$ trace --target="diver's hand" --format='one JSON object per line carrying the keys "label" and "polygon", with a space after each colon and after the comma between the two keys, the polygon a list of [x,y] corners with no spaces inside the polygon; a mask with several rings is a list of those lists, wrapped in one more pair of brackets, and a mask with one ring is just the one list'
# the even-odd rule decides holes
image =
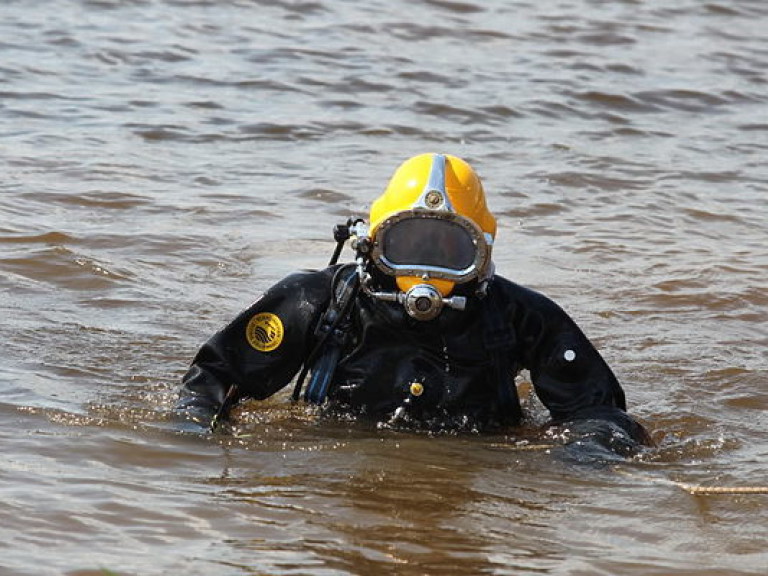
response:
{"label": "diver's hand", "polygon": [[643,426],[625,412],[613,407],[603,406],[589,408],[578,412],[565,421],[553,424],[547,432],[552,438],[565,446],[565,452],[569,457],[581,462],[610,461],[621,460],[636,455],[645,447],[654,445],[650,436]]}
{"label": "diver's hand", "polygon": [[551,431],[564,446],[564,453],[568,459],[581,463],[608,463],[620,461],[633,456],[642,450],[643,445],[636,441],[624,428],[613,422],[604,420],[584,419],[561,424]]}

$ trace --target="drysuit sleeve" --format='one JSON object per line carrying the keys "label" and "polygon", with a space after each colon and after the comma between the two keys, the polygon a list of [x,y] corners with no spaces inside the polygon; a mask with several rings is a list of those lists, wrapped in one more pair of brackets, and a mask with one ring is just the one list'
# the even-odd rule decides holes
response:
{"label": "drysuit sleeve", "polygon": [[183,379],[179,399],[176,405],[177,415],[203,425],[209,424],[229,392],[228,407],[241,398],[264,399],[274,394],[290,382],[305,360],[312,344],[314,328],[330,297],[331,272],[327,270],[319,272],[306,272],[293,274],[272,287],[256,302],[237,316],[232,322],[216,333],[199,349]]}
{"label": "drysuit sleeve", "polygon": [[640,445],[650,443],[650,438],[643,426],[627,413],[625,396],[621,386],[609,366],[574,321],[556,304],[541,294],[523,289],[523,297],[511,311],[514,318],[516,337],[523,350],[521,364],[529,370],[536,394],[552,415],[552,424],[561,430],[567,443],[607,448],[616,453],[630,454]]}

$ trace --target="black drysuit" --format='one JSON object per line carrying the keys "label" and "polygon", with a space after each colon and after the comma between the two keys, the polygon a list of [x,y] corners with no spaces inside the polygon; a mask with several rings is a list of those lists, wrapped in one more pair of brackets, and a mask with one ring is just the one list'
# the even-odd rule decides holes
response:
{"label": "black drysuit", "polygon": [[[547,297],[494,275],[483,298],[471,296],[464,312],[445,308],[435,320],[421,321],[409,317],[401,305],[376,299],[359,290],[351,302],[345,340],[327,393],[326,408],[380,421],[391,420],[396,412],[405,420],[430,426],[487,429],[514,422],[519,414],[513,377],[522,369],[528,369],[537,396],[550,412],[553,423],[578,428],[581,435],[599,432],[624,435],[629,442],[646,443],[648,439],[644,428],[626,413],[624,392],[610,368],[571,318]],[[184,378],[178,410],[198,421],[209,422],[233,386],[229,401],[245,398],[264,399],[284,388],[298,373],[318,342],[317,328],[333,297],[340,276],[351,278],[352,268],[335,266],[321,271],[296,273],[279,282],[201,347]],[[281,328],[254,341],[252,321],[257,315],[280,318]],[[419,396],[413,395],[413,383],[418,383]]]}

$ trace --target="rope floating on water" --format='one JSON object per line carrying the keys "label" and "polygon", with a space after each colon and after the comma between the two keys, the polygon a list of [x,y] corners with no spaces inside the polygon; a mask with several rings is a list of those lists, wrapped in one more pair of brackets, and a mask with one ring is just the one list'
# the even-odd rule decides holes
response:
{"label": "rope floating on water", "polygon": [[680,482],[668,479],[633,473],[621,470],[616,471],[626,476],[637,478],[646,481],[671,485],[678,487],[693,495],[749,495],[768,494],[768,486],[705,486]]}
{"label": "rope floating on water", "polygon": [[[693,495],[753,495],[768,494],[768,485],[764,486],[707,486],[692,484],[661,478],[633,473],[621,470],[616,470],[621,474],[651,482],[662,483],[672,485],[684,490]],[[527,451],[548,450],[554,448],[556,444],[517,444],[511,445],[495,443],[491,446],[503,448],[510,451]]]}
{"label": "rope floating on water", "polygon": [[529,451],[548,450],[553,448],[557,445],[553,444],[529,444],[525,443],[517,444],[512,444],[494,443],[489,445],[494,448],[502,448],[509,451]]}
{"label": "rope floating on water", "polygon": [[731,494],[768,494],[768,486],[709,486],[693,485],[685,483],[670,481],[675,485],[688,492],[693,495],[708,495]]}

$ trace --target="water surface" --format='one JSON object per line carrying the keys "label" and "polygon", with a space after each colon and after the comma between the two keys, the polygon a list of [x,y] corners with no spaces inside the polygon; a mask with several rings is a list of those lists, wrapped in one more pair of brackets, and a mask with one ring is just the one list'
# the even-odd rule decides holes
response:
{"label": "water surface", "polygon": [[[761,1],[446,1],[274,2],[185,0],[6,0],[0,7],[0,300],[4,352],[0,365],[0,426],[5,464],[0,472],[0,572],[11,575],[178,574],[461,574],[676,575],[764,574],[768,565],[766,495],[691,496],[675,484],[765,486],[768,335],[767,92],[768,54],[764,31],[768,10]],[[481,174],[500,227],[494,256],[499,273],[554,297],[585,329],[623,382],[632,411],[654,431],[660,446],[627,463],[599,466],[576,464],[559,449],[527,450],[546,414],[530,400],[531,429],[518,436],[429,436],[326,422],[287,401],[287,393],[241,411],[240,435],[208,438],[178,433],[168,418],[180,377],[201,342],[274,283],[292,270],[323,266],[332,252],[332,225],[365,211],[399,161],[426,150],[453,153],[470,160]]]}

